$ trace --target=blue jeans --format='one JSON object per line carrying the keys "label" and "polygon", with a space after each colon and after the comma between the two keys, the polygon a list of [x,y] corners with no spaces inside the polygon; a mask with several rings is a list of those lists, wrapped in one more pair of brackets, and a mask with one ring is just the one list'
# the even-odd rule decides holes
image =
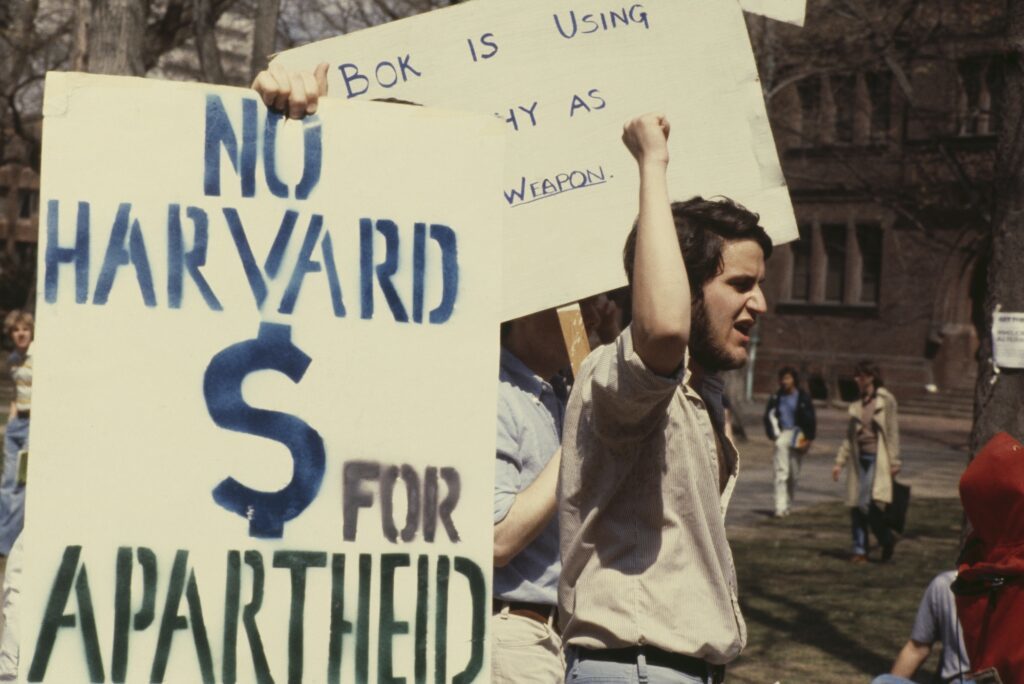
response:
{"label": "blue jeans", "polygon": [[25,487],[17,484],[19,452],[28,448],[29,419],[14,417],[9,420],[5,428],[3,469],[0,478],[0,555],[8,555],[23,527]]}
{"label": "blue jeans", "polygon": [[566,650],[566,684],[713,684],[710,677],[702,678],[680,672],[670,668],[648,665],[642,655],[638,656],[637,663],[623,663],[602,661],[591,659],[578,660],[577,650],[569,646]]}
{"label": "blue jeans", "polygon": [[863,454],[853,465],[858,468],[858,477],[859,487],[858,506],[851,509],[852,553],[856,555],[866,555],[868,548],[868,527],[874,533],[880,545],[887,546],[893,543],[892,533],[885,520],[883,512],[871,499],[872,484],[875,474],[876,454]]}

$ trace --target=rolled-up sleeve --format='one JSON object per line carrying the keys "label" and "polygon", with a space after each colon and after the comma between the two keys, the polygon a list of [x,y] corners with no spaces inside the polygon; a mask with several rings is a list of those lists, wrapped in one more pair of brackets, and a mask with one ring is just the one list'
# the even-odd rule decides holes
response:
{"label": "rolled-up sleeve", "polygon": [[494,497],[494,522],[497,523],[504,519],[513,504],[520,489],[520,480],[523,466],[519,449],[518,428],[508,406],[499,400],[497,422],[497,436]]}
{"label": "rolled-up sleeve", "polygon": [[685,373],[685,362],[676,373],[668,377],[659,375],[648,368],[632,346],[631,328],[626,328],[614,343],[601,348],[590,357],[592,372],[588,386],[593,414],[593,428],[600,439],[607,444],[642,441],[662,425],[669,404]]}
{"label": "rolled-up sleeve", "polygon": [[911,632],[911,639],[922,644],[932,644],[940,638],[939,611],[937,607],[941,605],[941,592],[951,590],[935,577],[929,585],[919,605],[918,611]]}

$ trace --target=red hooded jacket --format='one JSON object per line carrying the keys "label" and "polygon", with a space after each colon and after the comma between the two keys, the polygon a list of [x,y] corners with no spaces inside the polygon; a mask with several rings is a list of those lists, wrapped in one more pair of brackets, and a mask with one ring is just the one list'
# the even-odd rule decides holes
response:
{"label": "red hooded jacket", "polygon": [[962,553],[958,579],[954,585],[958,614],[963,628],[965,645],[974,671],[995,667],[1005,683],[1024,683],[1024,446],[1007,433],[999,433],[988,442],[969,465],[960,480],[960,494],[964,510],[973,528]]}

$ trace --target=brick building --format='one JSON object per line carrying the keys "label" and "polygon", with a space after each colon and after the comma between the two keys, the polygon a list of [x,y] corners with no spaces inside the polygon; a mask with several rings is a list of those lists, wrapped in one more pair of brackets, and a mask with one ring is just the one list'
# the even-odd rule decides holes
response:
{"label": "brick building", "polygon": [[31,167],[18,164],[0,165],[0,312],[24,306],[31,297],[35,263],[39,208],[39,176]]}
{"label": "brick building", "polygon": [[773,390],[778,366],[789,363],[802,370],[817,398],[847,400],[855,393],[851,366],[865,356],[880,362],[888,384],[901,399],[913,401],[937,390],[939,401],[969,406],[976,372],[975,357],[978,341],[973,318],[985,276],[977,255],[988,229],[1001,83],[1005,3],[992,0],[863,1],[809,0],[806,26],[802,29],[750,16],[751,33],[769,103],[769,113],[801,233],[801,241],[777,249],[770,262],[766,291],[771,309],[761,322],[752,382],[755,393]]}

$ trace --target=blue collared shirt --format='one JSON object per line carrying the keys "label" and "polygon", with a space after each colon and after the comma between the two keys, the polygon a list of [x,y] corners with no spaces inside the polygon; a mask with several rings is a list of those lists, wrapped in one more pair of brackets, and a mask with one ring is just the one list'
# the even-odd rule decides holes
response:
{"label": "blue collared shirt", "polygon": [[796,427],[796,415],[799,398],[799,392],[795,390],[790,393],[780,393],[778,403],[778,414],[779,426],[781,430],[788,430]]}
{"label": "blue collared shirt", "polygon": [[[560,446],[565,403],[556,395],[551,384],[537,376],[509,351],[502,349],[498,391],[494,522],[498,523],[505,518],[519,493],[534,481]],[[557,588],[560,571],[558,525],[554,517],[541,533],[504,567],[494,569],[494,597],[510,601],[521,601],[555,605],[557,601]]]}

